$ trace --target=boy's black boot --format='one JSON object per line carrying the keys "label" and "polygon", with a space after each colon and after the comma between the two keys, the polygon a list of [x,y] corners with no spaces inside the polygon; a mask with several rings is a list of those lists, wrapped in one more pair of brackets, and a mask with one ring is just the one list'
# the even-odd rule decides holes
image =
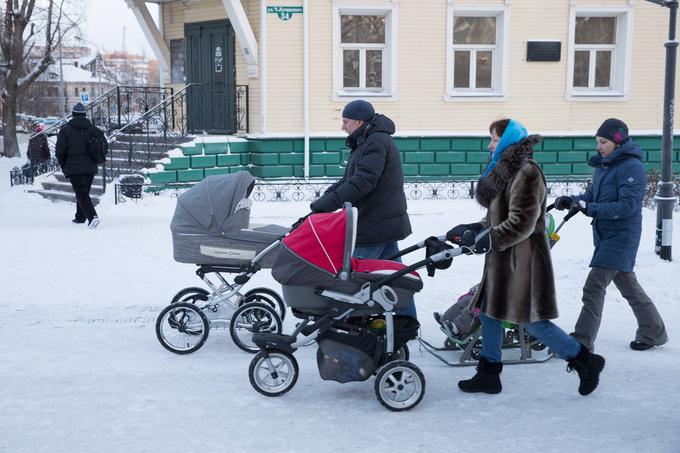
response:
{"label": "boy's black boot", "polygon": [[504,365],[499,362],[488,362],[485,357],[480,357],[477,368],[477,372],[471,379],[459,381],[458,385],[461,390],[468,393],[476,393],[480,392],[492,394],[497,394],[501,392],[502,388],[500,378],[500,374]]}
{"label": "boy's black boot", "polygon": [[605,365],[605,359],[601,356],[590,352],[586,347],[582,346],[581,350],[577,356],[568,360],[567,372],[577,371],[580,381],[578,392],[582,395],[587,395],[593,392],[598,385],[599,381],[599,376]]}

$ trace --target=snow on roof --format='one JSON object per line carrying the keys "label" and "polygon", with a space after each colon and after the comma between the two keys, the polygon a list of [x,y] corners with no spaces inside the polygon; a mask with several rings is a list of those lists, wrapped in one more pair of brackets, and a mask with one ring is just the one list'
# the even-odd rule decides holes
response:
{"label": "snow on roof", "polygon": [[[110,82],[108,77],[104,74],[100,76],[93,75],[91,71],[78,67],[72,64],[67,64],[65,63],[62,65],[63,69],[63,78],[65,83],[89,83]],[[52,81],[59,80],[60,76],[60,69],[58,64],[54,64],[49,66],[45,73],[38,79],[41,81]]]}

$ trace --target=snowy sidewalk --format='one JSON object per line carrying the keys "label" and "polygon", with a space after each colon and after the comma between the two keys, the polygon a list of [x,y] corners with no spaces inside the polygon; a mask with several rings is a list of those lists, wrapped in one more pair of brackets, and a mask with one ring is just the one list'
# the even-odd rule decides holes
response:
{"label": "snowy sidewalk", "polygon": [[[374,452],[487,451],[510,448],[517,451],[680,452],[680,263],[664,263],[652,252],[655,212],[644,210],[644,229],[637,270],[639,280],[660,308],[671,338],[668,345],[645,352],[630,351],[627,343],[634,338],[635,322],[631,310],[613,286],[609,291],[597,349],[608,360],[598,389],[589,398],[578,395],[576,373],[567,374],[564,361],[552,360],[544,364],[505,367],[502,377],[504,391],[496,396],[462,394],[455,383],[474,374],[474,368],[448,368],[411,342],[411,357],[426,377],[426,395],[421,404],[409,413],[390,413],[374,399],[373,380],[343,385],[319,379],[314,345],[296,352],[301,374],[295,388],[281,398],[267,398],[253,391],[247,378],[251,356],[234,347],[226,330],[212,330],[204,348],[188,356],[174,355],[162,348],[154,335],[155,316],[181,287],[202,285],[194,274],[195,266],[173,262],[169,224],[176,200],[160,196],[114,206],[109,192],[98,209],[103,224],[95,231],[69,223],[75,209],[12,189],[0,198],[0,289],[0,336],[0,451],[15,452],[245,452],[256,451],[301,452],[369,451]],[[590,224],[580,215],[565,225],[553,256],[561,317],[556,322],[569,332],[581,307],[580,297],[592,250]],[[482,257],[458,257],[451,268],[425,280],[425,289],[416,296],[424,338],[438,344],[444,340],[430,314],[445,309],[480,278]],[[471,200],[408,201],[415,234],[402,243],[404,247],[433,234],[442,234],[452,225],[481,218],[482,212]],[[287,225],[306,212],[306,204],[254,203],[254,221]],[[266,286],[281,290],[264,270],[247,287]],[[675,254],[680,254],[680,215],[675,214]],[[286,331],[291,331],[295,321],[290,315],[285,322]]]}

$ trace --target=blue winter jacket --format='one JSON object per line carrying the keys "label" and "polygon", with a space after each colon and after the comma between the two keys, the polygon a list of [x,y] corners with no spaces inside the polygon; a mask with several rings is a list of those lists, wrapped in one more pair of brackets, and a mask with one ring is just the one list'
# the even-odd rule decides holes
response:
{"label": "blue winter jacket", "polygon": [[591,157],[588,164],[596,168],[592,184],[584,194],[572,198],[576,200],[584,200],[587,204],[587,216],[592,217],[593,240],[595,248],[590,267],[600,267],[614,269],[624,272],[631,272],[634,267],[642,229],[642,203],[646,185],[646,174],[642,161],[642,150],[632,139],[628,139],[608,156],[603,158],[599,154]]}

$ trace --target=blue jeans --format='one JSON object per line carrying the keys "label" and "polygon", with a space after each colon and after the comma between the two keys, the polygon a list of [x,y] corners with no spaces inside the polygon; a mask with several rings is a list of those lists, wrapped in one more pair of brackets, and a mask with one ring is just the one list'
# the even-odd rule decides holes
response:
{"label": "blue jeans", "polygon": [[[398,246],[396,241],[392,241],[384,243],[366,246],[355,246],[353,254],[353,258],[372,259],[386,259],[399,252]],[[417,320],[417,314],[415,304],[411,303],[408,307],[402,308],[398,308],[395,312],[395,314],[409,316]],[[400,257],[393,260],[400,263],[402,262],[401,257]]]}
{"label": "blue jeans", "polygon": [[[546,345],[561,358],[567,360],[578,355],[581,349],[581,344],[552,322],[547,320],[543,320],[523,325],[524,327],[531,335],[539,340]],[[490,362],[502,362],[502,357],[501,349],[503,338],[503,329],[502,322],[488,316],[481,312],[479,316],[482,324],[482,349],[480,356],[485,358]]]}

